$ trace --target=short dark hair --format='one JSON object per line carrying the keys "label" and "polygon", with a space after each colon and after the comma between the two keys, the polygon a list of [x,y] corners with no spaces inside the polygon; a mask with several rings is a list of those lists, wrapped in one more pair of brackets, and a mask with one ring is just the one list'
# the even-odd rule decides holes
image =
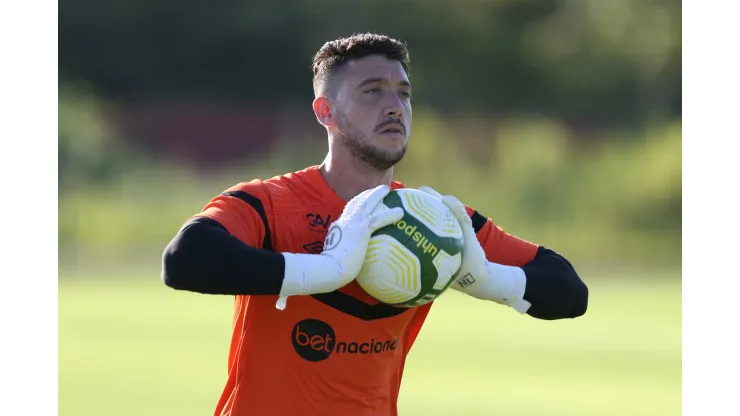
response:
{"label": "short dark hair", "polygon": [[325,43],[314,56],[312,65],[314,94],[318,95],[322,94],[330,77],[347,62],[373,55],[384,55],[389,59],[399,61],[408,75],[410,60],[406,45],[402,42],[384,35],[369,33],[363,33],[341,38]]}

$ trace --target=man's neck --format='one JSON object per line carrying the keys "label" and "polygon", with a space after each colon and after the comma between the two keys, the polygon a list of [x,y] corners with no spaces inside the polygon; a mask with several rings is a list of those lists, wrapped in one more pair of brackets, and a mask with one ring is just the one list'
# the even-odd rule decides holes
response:
{"label": "man's neck", "polygon": [[383,171],[378,170],[361,161],[357,161],[349,155],[340,155],[330,152],[320,166],[319,170],[323,177],[329,185],[342,200],[348,201],[365,190],[373,188],[384,184],[388,185],[392,182],[393,168]]}

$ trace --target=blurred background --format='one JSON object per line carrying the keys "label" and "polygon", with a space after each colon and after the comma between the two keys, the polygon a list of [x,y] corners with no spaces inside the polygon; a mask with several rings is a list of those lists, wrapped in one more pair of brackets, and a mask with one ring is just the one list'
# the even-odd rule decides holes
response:
{"label": "blurred background", "polygon": [[211,415],[226,379],[232,299],[171,291],[159,282],[161,251],[188,217],[200,211],[210,198],[238,182],[269,177],[320,163],[326,151],[326,133],[312,115],[311,57],[324,42],[359,32],[378,32],[406,41],[411,55],[414,119],[409,152],[395,175],[410,188],[428,184],[445,193],[452,193],[512,233],[558,251],[570,259],[590,288],[589,313],[576,320],[545,322],[521,316],[510,310],[450,292],[437,301],[407,363],[399,404],[400,415],[680,415],[681,407],[681,2],[677,0],[481,0],[267,1],[67,0],[59,9],[59,405],[60,415]]}

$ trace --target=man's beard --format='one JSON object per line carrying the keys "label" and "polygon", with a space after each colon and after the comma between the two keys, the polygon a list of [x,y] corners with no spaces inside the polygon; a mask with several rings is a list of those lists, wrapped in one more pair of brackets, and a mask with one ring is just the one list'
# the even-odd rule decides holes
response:
{"label": "man's beard", "polygon": [[341,133],[344,138],[351,155],[358,160],[360,160],[372,167],[379,170],[385,170],[389,169],[402,160],[406,151],[405,144],[400,150],[393,152],[374,146],[366,140],[365,135],[353,128],[344,117],[340,117],[339,128]]}

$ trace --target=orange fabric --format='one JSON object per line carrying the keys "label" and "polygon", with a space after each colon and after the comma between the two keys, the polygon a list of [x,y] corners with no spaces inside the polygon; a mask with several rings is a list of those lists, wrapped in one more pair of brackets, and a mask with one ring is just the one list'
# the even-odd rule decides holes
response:
{"label": "orange fabric", "polygon": [[[277,296],[235,296],[233,330],[229,354],[227,382],[214,414],[218,416],[265,415],[397,415],[396,405],[404,361],[431,305],[405,310],[400,314],[382,319],[366,320],[351,315],[309,296],[290,297],[285,311],[275,309]],[[331,189],[315,167],[264,181],[254,181],[238,185],[226,191],[243,191],[259,199],[265,211],[274,249],[279,252],[319,253],[330,222],[339,217],[345,204]],[[213,199],[200,214],[217,220],[232,234],[249,245],[261,247],[266,231],[261,218],[253,206],[234,196],[220,196]],[[354,282],[339,290],[366,305],[379,305]],[[400,183],[394,182],[393,188],[403,187]]]}
{"label": "orange fabric", "polygon": [[[219,195],[210,201],[199,216],[205,216],[215,220],[225,227],[227,231],[248,245],[260,248],[266,231],[258,214],[252,206],[234,197]],[[240,184],[228,189],[224,193],[232,191],[244,191],[260,199],[265,207],[266,212],[269,212],[269,198],[266,198],[264,187],[259,180]]]}
{"label": "orange fabric", "polygon": [[[502,228],[494,224],[490,218],[487,218],[486,222],[477,234],[478,239],[485,252],[488,261],[500,264],[512,266],[522,266],[535,258],[539,245],[535,244],[505,232]],[[470,207],[466,207],[469,216],[473,215],[474,209]]]}
{"label": "orange fabric", "polygon": [[[385,307],[401,313],[379,319],[364,318],[344,306],[330,305],[325,301],[312,296],[291,296],[284,311],[276,309],[277,296],[236,296],[234,304],[233,331],[228,358],[228,378],[214,416],[327,415],[394,416],[406,357],[423,325],[432,305],[400,310],[381,305],[361,289],[355,281],[331,295],[362,309]],[[316,165],[301,171],[266,180],[240,184],[228,190],[246,192],[259,199],[264,208],[274,250],[278,252],[320,253],[330,223],[340,216],[345,204],[324,181]],[[200,214],[217,220],[232,234],[247,244],[260,248],[267,231],[258,213],[249,203],[232,196],[219,196],[210,202]],[[525,262],[537,248],[486,224],[480,235],[491,258],[516,263]],[[393,189],[404,187],[400,182],[393,182]]]}

